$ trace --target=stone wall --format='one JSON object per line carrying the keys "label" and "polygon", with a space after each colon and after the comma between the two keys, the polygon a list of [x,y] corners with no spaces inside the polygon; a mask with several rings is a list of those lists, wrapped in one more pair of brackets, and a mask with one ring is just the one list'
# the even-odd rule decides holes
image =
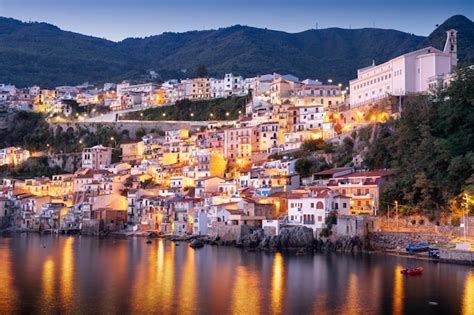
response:
{"label": "stone wall", "polygon": [[240,239],[244,235],[248,234],[257,229],[257,228],[251,226],[245,225],[220,225],[216,224],[210,229],[209,234],[210,238],[215,238],[219,237],[221,240],[228,241],[236,241]]}
{"label": "stone wall", "polygon": [[[165,131],[179,129],[185,129],[194,130],[201,127],[207,127],[210,122],[196,121],[126,121],[123,120],[115,122],[72,122],[50,123],[50,127],[55,133],[60,126],[64,132],[69,128],[75,129],[82,128],[94,132],[96,131],[99,126],[104,127],[112,128],[118,132],[125,130],[129,131],[130,135],[134,135],[137,129],[143,128],[147,131],[154,129]],[[230,120],[228,123],[232,123]]]}
{"label": "stone wall", "polygon": [[444,249],[440,250],[440,259],[443,261],[455,263],[467,264],[474,265],[474,251],[465,251],[449,249]]}
{"label": "stone wall", "polygon": [[[398,220],[395,218],[380,217],[380,230],[384,232],[395,232],[414,233],[435,234],[439,234],[456,237],[464,236],[464,228],[454,226],[447,224],[443,224],[437,225],[436,222],[430,222],[428,218],[421,216],[409,216],[407,217],[400,217]],[[469,236],[474,237],[474,217],[468,217],[467,223],[466,235]]]}
{"label": "stone wall", "polygon": [[0,230],[3,229],[8,228],[10,225],[11,218],[8,216],[4,216],[0,217]]}
{"label": "stone wall", "polygon": [[444,245],[448,244],[452,238],[451,236],[440,234],[423,234],[419,233],[393,232],[374,232],[369,234],[370,244],[374,250],[403,250],[408,244],[412,243],[427,242],[425,243]]}
{"label": "stone wall", "polygon": [[84,220],[83,223],[82,228],[82,232],[80,232],[84,235],[98,235],[100,231],[100,224],[99,220],[94,220],[90,219],[92,220]]}

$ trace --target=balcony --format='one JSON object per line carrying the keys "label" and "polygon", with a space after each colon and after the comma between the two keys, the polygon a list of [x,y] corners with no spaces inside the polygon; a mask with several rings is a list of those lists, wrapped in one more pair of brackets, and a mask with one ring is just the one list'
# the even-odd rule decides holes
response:
{"label": "balcony", "polygon": [[370,193],[364,194],[359,194],[355,193],[357,194],[351,194],[351,198],[354,199],[373,199],[374,197],[374,195]]}

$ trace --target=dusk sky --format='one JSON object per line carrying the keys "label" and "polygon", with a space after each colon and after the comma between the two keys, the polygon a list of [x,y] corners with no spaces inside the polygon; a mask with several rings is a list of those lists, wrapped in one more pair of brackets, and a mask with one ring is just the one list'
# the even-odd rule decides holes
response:
{"label": "dusk sky", "polygon": [[435,26],[454,14],[461,14],[474,19],[474,0],[398,0],[394,1],[358,0],[337,0],[331,1],[309,0],[275,0],[271,1],[249,0],[232,1],[218,0],[47,0],[0,0],[0,16],[11,17],[26,21],[39,21],[51,23],[63,29],[113,40],[121,40],[127,37],[140,37],[160,34],[167,31],[178,32],[216,28],[239,24],[262,27],[290,32],[297,32],[314,28],[317,22],[319,28],[337,27],[346,28],[360,28],[367,27],[390,28],[427,36]]}

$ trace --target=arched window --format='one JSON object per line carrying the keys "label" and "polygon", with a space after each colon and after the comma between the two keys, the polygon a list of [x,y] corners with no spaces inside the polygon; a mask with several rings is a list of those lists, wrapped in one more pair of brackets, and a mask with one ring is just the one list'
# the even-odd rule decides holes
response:
{"label": "arched window", "polygon": [[316,208],[319,209],[324,209],[324,205],[320,200],[318,203],[317,201]]}

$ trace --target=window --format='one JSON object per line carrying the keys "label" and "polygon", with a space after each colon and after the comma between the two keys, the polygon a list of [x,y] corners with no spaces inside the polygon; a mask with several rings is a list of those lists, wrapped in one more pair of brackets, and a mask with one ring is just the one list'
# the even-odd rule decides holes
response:
{"label": "window", "polygon": [[318,216],[318,222],[321,222],[322,220],[322,216]]}
{"label": "window", "polygon": [[314,208],[314,203],[311,203],[311,208]]}

